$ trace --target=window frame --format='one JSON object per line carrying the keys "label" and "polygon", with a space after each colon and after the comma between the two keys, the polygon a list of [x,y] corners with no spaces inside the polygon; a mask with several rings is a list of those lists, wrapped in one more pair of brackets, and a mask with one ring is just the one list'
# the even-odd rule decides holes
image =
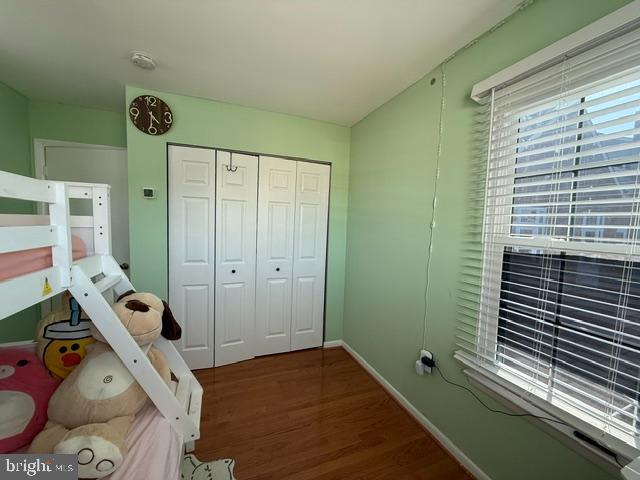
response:
{"label": "window frame", "polygon": [[[477,328],[477,350],[490,364],[489,369],[502,380],[502,386],[506,388],[515,386],[520,392],[524,391],[529,399],[535,397],[551,406],[557,416],[571,425],[588,424],[599,434],[606,432],[622,442],[613,441],[614,450],[632,458],[640,454],[640,435],[630,435],[623,426],[616,428],[615,424],[596,420],[601,412],[564,392],[551,390],[546,386],[532,387],[530,378],[526,381],[520,378],[521,373],[499,361],[497,355],[499,344],[498,335],[504,253],[506,247],[520,247],[536,249],[553,254],[593,255],[600,258],[620,261],[624,257],[632,256],[634,261],[640,261],[640,245],[609,242],[592,242],[570,239],[571,219],[572,212],[562,215],[569,217],[566,237],[516,235],[512,233],[512,222],[496,222],[492,225],[487,224],[488,210],[494,219],[515,218],[514,190],[518,185],[515,178],[523,178],[522,174],[516,175],[519,129],[513,126],[505,137],[501,137],[500,144],[513,145],[513,152],[508,153],[508,163],[499,166],[509,171],[500,177],[498,186],[489,187],[491,180],[488,169],[492,167],[491,151],[488,151],[482,236],[482,266],[483,274],[480,291],[480,305]],[[582,104],[586,96],[620,84],[627,79],[631,81],[640,79],[640,74],[633,73],[606,81],[577,88],[572,92],[563,92],[561,96],[569,98],[577,97]],[[558,98],[552,97],[532,103],[517,114],[523,117],[527,112],[538,110],[545,104],[553,104]],[[566,181],[572,185],[570,194],[573,199],[579,177],[574,175]],[[574,131],[577,138],[581,133],[582,123],[577,117],[576,123],[581,125]],[[492,90],[490,117],[493,121],[493,103],[495,91]],[[498,198],[510,199],[500,204],[490,203]],[[579,408],[594,411],[594,416],[587,415]],[[580,408],[572,407],[571,402],[581,402]],[[580,151],[575,151],[575,159],[580,159]],[[487,234],[492,237],[492,242],[486,242]],[[640,434],[640,428],[637,421],[635,430]],[[465,354],[456,354],[456,358],[464,358]],[[487,196],[490,189],[494,197]],[[490,133],[493,128],[492,122],[489,127]],[[585,114],[582,108],[579,115]],[[636,401],[635,409],[640,408]],[[591,168],[585,163],[585,169]],[[533,172],[528,176],[537,176]],[[490,272],[485,278],[484,272]],[[489,146],[493,140],[490,136]]]}

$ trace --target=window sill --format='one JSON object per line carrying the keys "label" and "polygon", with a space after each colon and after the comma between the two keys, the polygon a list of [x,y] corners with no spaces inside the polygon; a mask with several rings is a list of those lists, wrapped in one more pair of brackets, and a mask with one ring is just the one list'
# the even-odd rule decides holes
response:
{"label": "window sill", "polygon": [[[464,372],[472,384],[494,399],[503,404],[516,413],[524,413],[556,419],[566,423],[567,425],[532,417],[522,417],[535,424],[578,453],[583,455],[602,468],[614,474],[620,475],[620,467],[615,459],[593,446],[575,437],[574,431],[580,431],[608,448],[617,454],[620,463],[624,465],[640,456],[640,450],[611,435],[606,434],[592,425],[535,396],[491,371],[478,365],[471,356],[463,352],[456,352],[454,357],[465,366]],[[639,476],[627,478],[636,478],[640,480]]]}

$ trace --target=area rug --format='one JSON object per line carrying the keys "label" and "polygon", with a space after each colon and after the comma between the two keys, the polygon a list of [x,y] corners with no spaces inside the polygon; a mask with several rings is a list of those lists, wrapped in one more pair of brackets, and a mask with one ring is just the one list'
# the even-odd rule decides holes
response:
{"label": "area rug", "polygon": [[221,459],[209,462],[202,462],[196,458],[194,454],[186,454],[183,459],[181,469],[181,480],[235,480],[233,473],[235,462],[233,459]]}

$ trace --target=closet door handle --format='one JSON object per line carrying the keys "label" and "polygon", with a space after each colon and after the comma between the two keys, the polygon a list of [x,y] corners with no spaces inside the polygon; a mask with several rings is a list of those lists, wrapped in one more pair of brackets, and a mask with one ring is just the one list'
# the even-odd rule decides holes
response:
{"label": "closet door handle", "polygon": [[232,269],[231,272],[233,274],[237,273],[236,272],[236,269]]}
{"label": "closet door handle", "polygon": [[276,271],[279,272],[280,271],[280,267],[276,267]]}

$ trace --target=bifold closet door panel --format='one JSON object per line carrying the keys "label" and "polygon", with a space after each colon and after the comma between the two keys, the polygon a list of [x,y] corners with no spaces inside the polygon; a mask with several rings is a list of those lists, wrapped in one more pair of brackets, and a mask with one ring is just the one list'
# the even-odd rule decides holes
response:
{"label": "bifold closet door panel", "polygon": [[305,162],[298,162],[297,167],[296,209],[295,220],[292,307],[292,327],[291,350],[295,350],[321,346],[323,339],[324,301],[325,287],[325,271],[327,240],[327,228],[329,201],[330,165]]}
{"label": "bifold closet door panel", "polygon": [[249,155],[217,151],[216,187],[216,266],[215,365],[220,366],[254,357],[253,339],[255,334],[255,283],[258,157]]}
{"label": "bifold closet door panel", "polygon": [[214,251],[215,201],[215,150],[176,146],[169,146],[168,156],[169,231],[169,302],[177,320],[181,323],[183,331],[181,339],[176,342],[179,350],[190,368],[195,369],[212,367],[214,355],[214,284],[213,275],[215,260]]}
{"label": "bifold closet door panel", "polygon": [[274,157],[261,156],[259,168],[257,255],[256,282],[256,326],[255,349],[256,356],[290,351],[291,346],[291,314],[294,229],[296,188],[296,171],[298,162]]}

